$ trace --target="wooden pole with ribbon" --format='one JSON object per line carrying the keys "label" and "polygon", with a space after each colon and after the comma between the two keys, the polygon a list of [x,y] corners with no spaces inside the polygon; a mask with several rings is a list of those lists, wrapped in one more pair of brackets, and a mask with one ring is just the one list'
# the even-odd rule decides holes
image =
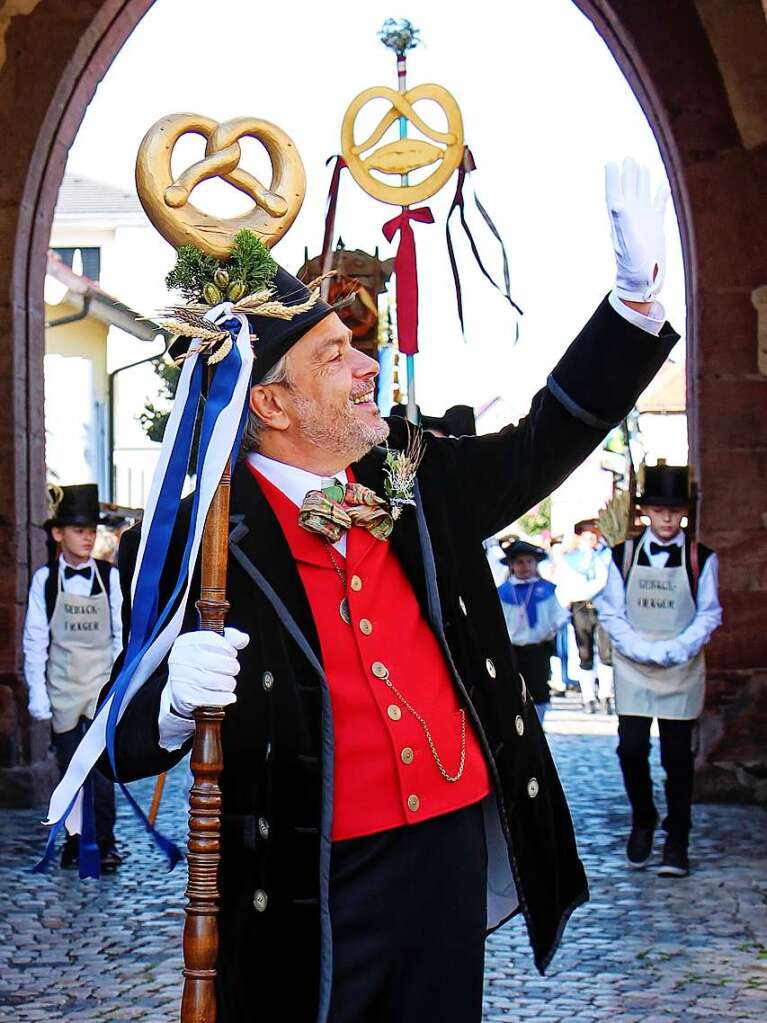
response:
{"label": "wooden pole with ribbon", "polygon": [[[158,121],[147,134],[139,150],[136,169],[137,190],[147,215],[161,234],[174,246],[189,244],[220,261],[227,258],[233,249],[236,234],[248,229],[270,247],[289,229],[301,206],[305,192],[305,176],[299,154],[289,137],[272,123],[253,118],[238,118],[221,124],[196,114],[175,114]],[[189,799],[188,878],[184,940],[184,978],[180,1023],[216,1023],[216,1004],[214,984],[218,942],[217,916],[222,801],[219,780],[223,765],[221,728],[225,710],[214,706],[195,710],[195,733],[190,765],[194,779]],[[227,611],[226,588],[231,464],[226,464],[205,521],[201,552],[201,591],[197,605],[201,629],[223,633]],[[199,210],[188,201],[192,191],[202,181],[219,176],[254,199],[254,208],[237,218],[219,219]],[[268,189],[239,165],[241,152],[238,139],[250,136],[262,143],[272,162],[272,180]],[[174,178],[171,171],[171,157],[177,140],[189,132],[206,138],[205,158]],[[210,383],[222,348],[210,358],[207,371]]]}
{"label": "wooden pole with ribbon", "polygon": [[[341,150],[344,161],[357,184],[368,194],[379,201],[400,207],[400,214],[384,225],[383,232],[389,242],[399,233],[398,249],[395,259],[398,349],[407,358],[407,413],[410,420],[416,422],[415,357],[418,350],[418,286],[415,241],[412,223],[433,223],[433,215],[428,207],[413,208],[413,204],[428,200],[444,186],[463,159],[464,141],[461,111],[454,97],[441,86],[429,83],[408,89],[406,52],[418,45],[418,31],[409,21],[388,19],[378,36],[397,56],[397,91],[385,86],[373,87],[363,91],[349,105],[342,123]],[[367,138],[360,142],[355,139],[355,123],[360,111],[374,99],[387,99],[391,106]],[[432,129],[415,109],[415,103],[427,99],[441,108],[447,123],[446,131]],[[398,139],[374,148],[396,122],[398,126]],[[415,171],[434,167],[423,180],[413,183],[411,176]],[[390,184],[373,173],[398,177],[400,185]],[[409,137],[408,124],[413,124],[424,138]]]}
{"label": "wooden pole with ribbon", "polygon": [[[417,425],[417,408],[415,388],[415,353],[406,354],[407,392],[406,408],[408,421]],[[404,97],[407,92],[407,48],[395,49],[397,61],[396,67],[398,92]],[[399,133],[401,141],[408,138],[408,118],[401,114],[399,118]],[[409,184],[409,174],[406,170],[401,176],[401,183],[404,188]],[[401,213],[405,214],[407,207],[403,205]]]}

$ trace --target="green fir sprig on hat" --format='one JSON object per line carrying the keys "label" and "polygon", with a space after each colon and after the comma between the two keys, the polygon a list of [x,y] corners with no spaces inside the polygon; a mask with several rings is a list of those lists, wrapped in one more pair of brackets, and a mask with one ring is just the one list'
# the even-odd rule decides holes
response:
{"label": "green fir sprig on hat", "polygon": [[214,306],[226,300],[236,302],[244,297],[268,288],[277,272],[277,265],[264,243],[251,231],[244,229],[235,236],[233,249],[227,261],[219,261],[192,245],[181,246],[177,251],[176,264],[166,277],[167,288],[178,292],[189,302]]}

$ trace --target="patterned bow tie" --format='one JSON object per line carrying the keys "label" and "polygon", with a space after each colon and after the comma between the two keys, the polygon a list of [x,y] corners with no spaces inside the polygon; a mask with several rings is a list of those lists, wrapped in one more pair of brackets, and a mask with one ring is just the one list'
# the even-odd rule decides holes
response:
{"label": "patterned bow tie", "polygon": [[64,573],[66,581],[79,575],[85,579],[90,579],[91,575],[91,571],[89,567],[78,569],[66,565]]}
{"label": "patterned bow tie", "polygon": [[357,483],[343,485],[336,479],[332,485],[321,490],[312,490],[306,494],[299,516],[299,524],[309,531],[318,533],[334,544],[354,525],[367,529],[377,540],[386,540],[392,532],[393,520],[388,504],[370,489]]}

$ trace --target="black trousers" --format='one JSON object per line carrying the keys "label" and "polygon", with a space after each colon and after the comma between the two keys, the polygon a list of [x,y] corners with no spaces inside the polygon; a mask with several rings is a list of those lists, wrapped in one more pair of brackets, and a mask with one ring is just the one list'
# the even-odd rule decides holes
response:
{"label": "black trousers", "polygon": [[594,666],[594,651],[598,650],[600,662],[608,666],[612,666],[612,650],[609,637],[604,629],[598,623],[598,615],[592,602],[580,601],[573,602],[571,610],[573,628],[575,633],[581,668],[585,670],[591,670]]}
{"label": "black trousers", "polygon": [[333,844],[331,862],[330,901],[334,950],[333,983],[329,1023],[481,1023],[486,922],[486,888],[487,860],[481,804],[476,805],[419,824]]}
{"label": "black trousers", "polygon": [[[114,828],[116,816],[115,806],[114,785],[96,769],[93,770],[96,839],[100,848],[107,849],[115,845]],[[76,727],[68,732],[60,733],[53,733],[53,742],[60,772],[63,775],[90,723],[85,717],[81,717]]]}
{"label": "black trousers", "polygon": [[[665,790],[667,806],[667,815],[664,826],[670,837],[686,845],[691,827],[691,811],[694,757],[692,746],[693,720],[658,719],[660,742],[661,762],[666,775]],[[619,715],[618,728],[619,742],[617,752],[623,774],[625,787],[632,807],[634,824],[639,826],[653,824],[658,817],[653,798],[652,785],[649,763],[651,718],[637,716]]]}
{"label": "black trousers", "polygon": [[537,644],[521,645],[515,645],[514,650],[519,670],[524,678],[526,686],[536,704],[549,702],[550,696],[549,681],[551,677],[551,670],[550,659],[555,653],[554,641],[545,641]]}

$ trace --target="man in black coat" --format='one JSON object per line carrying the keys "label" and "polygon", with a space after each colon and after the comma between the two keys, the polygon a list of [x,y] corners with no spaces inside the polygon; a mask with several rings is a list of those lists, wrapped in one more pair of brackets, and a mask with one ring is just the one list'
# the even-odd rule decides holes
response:
{"label": "man in black coat", "polygon": [[[223,818],[218,996],[219,1023],[248,1023],[252,1020],[330,1023],[477,1023],[481,1016],[483,955],[485,934],[519,911],[524,916],[537,968],[546,969],[571,912],[589,896],[568,809],[535,709],[515,662],[482,542],[552,492],[626,414],[679,339],[654,299],[663,277],[663,198],[650,202],[648,174],[627,161],[622,173],[608,169],[608,198],[619,271],[616,284],[559,362],[523,420],[492,435],[456,438],[427,437],[412,494],[386,543],[435,657],[465,729],[459,770],[450,777],[422,710],[429,679],[391,677],[382,661],[373,662],[371,686],[392,683],[388,716],[424,728],[416,759],[431,767],[435,786],[458,779],[476,747],[490,790],[482,800],[421,820],[415,795],[407,797],[408,823],[337,841],[333,827],[345,765],[337,755],[345,727],[339,711],[341,681],[327,642],[327,608],[319,604],[278,510],[295,497],[301,480],[331,482],[311,488],[313,508],[352,483],[386,494],[386,448],[405,450],[409,434],[404,420],[381,421],[371,395],[378,365],[351,347],[349,333],[328,306],[297,317],[289,326],[254,322],[256,365],[244,454],[233,475],[227,592],[231,607],[225,636],[198,632],[193,592],[182,629],[166,663],[133,697],[116,732],[118,775],[127,780],[167,771],[189,751],[195,706],[229,706],[223,726]],[[345,537],[327,536],[328,556],[345,590],[337,626],[376,632],[380,621],[355,616],[368,579],[344,572]],[[167,596],[188,530],[190,505],[182,503],[159,597]],[[121,573],[127,594],[137,549],[137,533],[129,533],[121,546]],[[305,297],[298,282],[281,272],[275,284],[285,301]],[[367,734],[358,735],[363,766]],[[400,752],[406,765],[414,758],[409,746]]]}

